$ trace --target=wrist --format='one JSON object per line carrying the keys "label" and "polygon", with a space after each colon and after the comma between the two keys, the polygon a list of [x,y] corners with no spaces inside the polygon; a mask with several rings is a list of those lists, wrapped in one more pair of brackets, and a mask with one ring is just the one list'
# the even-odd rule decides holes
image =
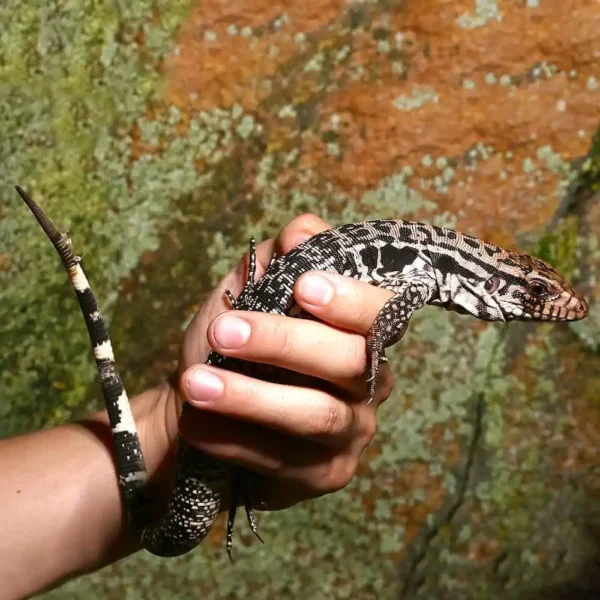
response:
{"label": "wrist", "polygon": [[[160,499],[166,497],[171,486],[171,477],[174,465],[176,441],[178,436],[178,424],[182,403],[177,387],[176,375],[159,385],[131,398],[130,403],[148,475],[148,483]],[[100,411],[79,423],[93,433],[103,444],[111,457],[116,474],[112,436],[106,411]]]}
{"label": "wrist", "polygon": [[176,374],[161,384],[134,397],[131,402],[134,418],[137,425],[140,442],[145,461],[150,483],[158,488],[161,495],[166,487],[170,487],[170,479],[179,429],[179,420],[183,403],[177,387],[177,379]]}

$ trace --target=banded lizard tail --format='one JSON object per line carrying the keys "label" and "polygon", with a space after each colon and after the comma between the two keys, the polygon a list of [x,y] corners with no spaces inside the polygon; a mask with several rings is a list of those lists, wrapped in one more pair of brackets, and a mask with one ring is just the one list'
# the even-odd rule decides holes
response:
{"label": "banded lizard tail", "polygon": [[[293,288],[300,275],[311,270],[329,271],[364,281],[394,292],[377,316],[368,334],[370,399],[374,397],[383,350],[401,339],[414,312],[428,303],[487,321],[533,320],[538,321],[572,321],[584,318],[588,313],[587,303],[548,263],[525,254],[519,254],[455,231],[426,224],[400,220],[375,220],[336,227],[315,235],[285,255],[273,258],[262,277],[255,282],[254,241],[250,246],[250,259],[246,284],[237,299],[228,293],[233,309],[299,316],[293,297]],[[159,556],[174,556],[186,553],[198,545],[208,533],[222,506],[229,502],[227,550],[231,551],[235,509],[243,503],[252,530],[257,533],[244,472],[198,451],[182,440],[178,440],[176,476],[170,500],[165,510],[158,512],[149,496],[146,469],[128,398],[116,368],[110,340],[101,314],[78,257],[74,255],[69,237],[56,229],[40,208],[20,187],[16,188],[54,245],[68,273],[80,304],[94,351],[98,373],[110,421],[124,511],[142,546]],[[277,370],[220,355],[211,350],[206,362],[224,369],[248,373],[257,378],[272,379]]]}

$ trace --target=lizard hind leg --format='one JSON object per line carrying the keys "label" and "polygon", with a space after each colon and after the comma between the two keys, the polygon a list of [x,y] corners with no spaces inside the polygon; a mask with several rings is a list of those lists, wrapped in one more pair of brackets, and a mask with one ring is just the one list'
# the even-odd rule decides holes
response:
{"label": "lizard hind leg", "polygon": [[233,474],[230,496],[226,536],[226,549],[230,559],[232,561],[233,534],[237,509],[242,503],[244,506],[248,523],[253,534],[263,543],[265,542],[259,534],[256,519],[253,510],[249,492],[248,475],[244,470],[239,469]]}
{"label": "lizard hind leg", "polygon": [[234,482],[231,492],[230,504],[228,511],[228,516],[226,534],[226,550],[231,562],[233,562],[232,552],[233,544],[233,535],[237,508],[238,492]]}
{"label": "lizard hind leg", "polygon": [[259,541],[264,544],[264,541],[260,535],[258,531],[258,527],[251,502],[248,494],[246,493],[244,498],[245,510],[247,518],[250,528],[252,532]]}

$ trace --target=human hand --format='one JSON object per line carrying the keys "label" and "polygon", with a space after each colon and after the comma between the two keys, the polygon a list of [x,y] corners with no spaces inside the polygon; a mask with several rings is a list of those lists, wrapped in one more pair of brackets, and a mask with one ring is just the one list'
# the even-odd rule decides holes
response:
{"label": "human hand", "polygon": [[[371,440],[376,430],[376,410],[392,391],[393,378],[387,365],[382,365],[377,395],[372,403],[368,404],[366,335],[380,308],[392,293],[352,279],[328,273],[306,273],[295,284],[295,298],[299,306],[323,322],[255,312],[231,311],[224,291],[229,288],[236,297],[244,286],[247,257],[216,288],[187,328],[181,350],[179,389],[184,400],[199,410],[185,412],[179,424],[182,435],[190,444],[213,456],[244,467],[261,475],[254,480],[251,492],[256,507],[262,509],[282,509],[305,499],[335,491],[347,485],[356,470],[361,453]],[[307,238],[330,226],[313,215],[305,215],[290,222],[276,239],[270,239],[257,246],[257,278],[262,275],[273,252],[284,254]],[[287,384],[271,383],[203,364],[211,347],[222,355],[285,368],[298,374],[298,380]]]}
{"label": "human hand", "polygon": [[[387,365],[382,365],[379,391],[372,404],[367,404],[365,333],[391,293],[341,276],[306,274],[298,281],[295,290],[298,303],[323,323],[275,315],[228,310],[224,292],[226,287],[239,294],[247,272],[243,265],[225,277],[187,329],[181,349],[181,372],[170,380],[131,399],[131,405],[153,491],[166,497],[173,474],[174,443],[180,430],[191,444],[218,458],[238,464],[260,474],[251,483],[252,504],[257,508],[284,508],[302,500],[339,489],[349,481],[355,471],[361,453],[375,432],[377,407],[388,397],[393,381]],[[140,548],[140,540],[134,530],[126,525],[107,412],[102,410],[82,421],[2,441],[0,503],[3,508],[0,575],[6,593],[14,597],[27,597],[70,576],[96,570]],[[211,347],[225,355],[284,368],[298,377],[285,385],[266,382],[203,364]],[[258,275],[262,273],[273,251],[285,253],[304,239],[328,227],[326,223],[310,215],[293,220],[276,239],[265,241],[257,247]],[[244,346],[233,350],[232,335],[225,349],[226,323],[233,317],[244,320],[251,334]],[[219,377],[223,390],[210,398],[207,374]],[[331,296],[327,303],[308,298],[327,291],[329,280]],[[196,409],[186,410],[179,424],[182,404],[185,400]],[[243,327],[229,328],[229,333],[239,334]]]}

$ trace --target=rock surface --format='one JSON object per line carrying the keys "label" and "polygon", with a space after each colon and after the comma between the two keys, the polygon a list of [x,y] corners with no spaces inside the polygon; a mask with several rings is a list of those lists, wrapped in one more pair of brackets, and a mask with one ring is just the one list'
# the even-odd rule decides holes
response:
{"label": "rock surface", "polygon": [[[7,135],[0,165],[2,179],[16,178],[42,197],[48,212],[70,226],[101,298],[108,298],[114,340],[130,387],[139,391],[173,369],[181,323],[196,310],[205,292],[244,250],[248,235],[268,236],[300,211],[315,211],[334,223],[378,216],[412,218],[448,225],[504,246],[536,252],[579,281],[591,302],[592,317],[573,326],[487,325],[428,307],[415,318],[403,342],[389,355],[399,380],[394,395],[381,410],[380,429],[355,480],[341,493],[260,518],[266,546],[257,545],[241,527],[233,567],[223,551],[222,522],[202,548],[186,557],[167,561],[140,554],[96,574],[68,584],[46,597],[74,598],[92,593],[97,597],[311,598],[592,598],[600,589],[592,575],[597,564],[600,416],[599,226],[600,138],[593,144],[600,102],[600,4],[596,1],[343,2],[281,3],[258,0],[210,0],[200,4],[139,2],[131,13],[94,12],[85,18],[74,13],[20,14],[21,24],[39,24],[38,40],[12,34],[7,87],[0,89]],[[8,403],[5,434],[63,420],[82,410],[81,397],[91,379],[91,355],[64,277],[31,222],[4,190],[3,233],[14,232],[0,255],[0,273],[10,286],[1,303],[3,336],[16,351],[1,357]],[[41,320],[51,335],[36,333],[31,311],[53,297]],[[24,388],[42,400],[37,411],[18,402]],[[79,51],[82,67],[62,56],[69,53]],[[65,35],[85,23],[83,38]],[[20,363],[32,366],[10,377]],[[33,308],[17,312],[27,298]],[[132,224],[139,234],[125,238]],[[33,83],[24,91],[25,74]]]}

